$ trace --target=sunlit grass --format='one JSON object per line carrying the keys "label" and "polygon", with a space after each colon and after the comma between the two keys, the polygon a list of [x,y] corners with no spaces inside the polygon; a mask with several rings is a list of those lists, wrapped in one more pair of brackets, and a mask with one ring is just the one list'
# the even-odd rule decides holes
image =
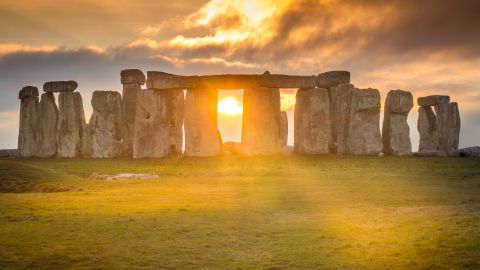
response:
{"label": "sunlit grass", "polygon": [[[480,260],[480,159],[444,159],[353,157],[319,157],[273,156],[248,158],[228,157],[200,159],[180,158],[144,160],[0,160],[0,175],[2,183],[9,180],[10,186],[1,185],[3,191],[0,195],[0,268],[52,269],[77,268],[117,269],[126,268],[205,269],[460,269],[478,269]],[[153,173],[161,176],[158,180],[93,180],[88,177],[93,173]]]}

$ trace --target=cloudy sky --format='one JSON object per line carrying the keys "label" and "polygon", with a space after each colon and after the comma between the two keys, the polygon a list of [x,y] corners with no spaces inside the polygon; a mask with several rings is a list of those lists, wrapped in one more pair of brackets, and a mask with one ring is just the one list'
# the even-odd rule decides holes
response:
{"label": "cloudy sky", "polygon": [[[88,119],[91,113],[90,98],[94,90],[121,90],[119,75],[121,69],[135,68],[181,74],[262,73],[266,70],[275,73],[311,75],[330,70],[349,70],[352,75],[352,83],[361,88],[372,87],[380,90],[383,98],[390,89],[402,89],[411,91],[415,97],[431,94],[446,94],[459,103],[462,119],[461,146],[480,145],[480,23],[480,0],[397,0],[249,1],[215,1],[191,0],[187,1],[113,0],[32,0],[12,1],[0,0],[0,148],[15,148],[17,139],[19,102],[17,92],[25,85],[41,86],[45,81],[72,79],[78,81]],[[219,113],[219,124],[224,140],[238,140],[241,130],[241,116]],[[282,90],[282,107],[289,112],[289,121],[293,120],[294,90]],[[417,114],[415,107],[409,118],[414,149],[419,145],[416,127]],[[230,93],[222,90],[220,99],[234,98],[241,102],[241,91]]]}

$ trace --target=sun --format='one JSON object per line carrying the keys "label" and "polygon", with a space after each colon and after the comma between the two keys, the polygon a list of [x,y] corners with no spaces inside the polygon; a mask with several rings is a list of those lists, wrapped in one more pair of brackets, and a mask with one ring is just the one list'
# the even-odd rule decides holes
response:
{"label": "sun", "polygon": [[228,97],[218,102],[218,112],[228,115],[238,115],[242,113],[243,112],[243,108],[242,107],[235,98],[231,97]]}

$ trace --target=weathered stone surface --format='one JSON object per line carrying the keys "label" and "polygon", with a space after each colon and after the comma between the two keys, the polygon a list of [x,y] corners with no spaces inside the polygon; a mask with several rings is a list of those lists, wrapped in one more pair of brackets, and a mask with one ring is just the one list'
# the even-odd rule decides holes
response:
{"label": "weathered stone surface", "polygon": [[432,96],[420,97],[417,100],[418,105],[424,107],[432,106],[441,104],[445,104],[449,103],[450,99],[450,97],[449,96],[441,95],[430,95]]}
{"label": "weathered stone surface", "polygon": [[286,112],[282,110],[281,115],[280,134],[281,134],[280,139],[281,137],[282,147],[283,147],[287,146],[288,138],[288,117]]}
{"label": "weathered stone surface", "polygon": [[123,141],[124,125],[120,93],[113,91],[94,91],[92,97],[91,101],[93,112],[89,122],[89,127],[91,135],[92,155],[93,158],[115,158],[123,156]]}
{"label": "weathered stone surface", "polygon": [[163,157],[182,153],[183,135],[183,131],[182,127],[183,121],[184,94],[183,90],[177,89],[158,91],[149,89],[139,91],[137,97],[137,103],[133,135],[133,158],[144,158]]}
{"label": "weathered stone surface", "polygon": [[21,97],[20,112],[19,126],[18,143],[18,152],[20,157],[31,157],[35,156],[38,150],[38,112],[39,108],[38,89],[34,87],[24,87],[19,94],[20,99]]}
{"label": "weathered stone surface", "polygon": [[382,150],[382,140],[379,126],[380,114],[380,94],[378,90],[369,88],[370,89],[355,89],[350,91],[350,101],[348,130],[346,136],[347,151],[349,154],[360,155],[378,155]]}
{"label": "weathered stone surface", "polygon": [[471,147],[463,148],[459,150],[460,154],[460,156],[465,157],[480,157],[480,146],[474,146],[476,147]]}
{"label": "weathered stone surface", "polygon": [[217,113],[218,91],[217,89],[207,88],[196,88],[187,90],[185,101],[185,150],[184,154],[187,156],[197,156],[202,157],[211,156],[215,156],[221,153],[222,140],[217,127]]}
{"label": "weathered stone surface", "polygon": [[308,88],[306,89],[298,89],[296,96],[294,130],[294,151],[298,153],[309,154],[325,154],[329,152],[329,147],[331,139],[330,100],[329,102],[328,90],[324,88]]}
{"label": "weathered stone surface", "polygon": [[420,137],[419,148],[419,152],[431,150],[438,150],[437,123],[436,116],[431,107],[421,107],[418,109],[419,117],[418,115],[417,129],[419,133]]}
{"label": "weathered stone surface", "polygon": [[58,114],[58,110],[53,93],[46,93],[42,94],[38,112],[38,145],[39,149],[35,156],[40,157],[56,157],[58,147],[57,142],[57,130]]}
{"label": "weathered stone surface", "polygon": [[385,154],[396,155],[410,155],[412,151],[410,137],[409,135],[410,131],[407,121],[407,119],[409,112],[413,107],[413,97],[410,92],[401,90],[392,90],[388,93],[385,105],[382,136],[383,142],[383,151]]}
{"label": "weathered stone surface", "polygon": [[413,154],[414,156],[423,157],[446,157],[447,155],[444,151],[436,150],[421,150],[423,151],[415,152]]}
{"label": "weathered stone surface", "polygon": [[48,82],[44,83],[43,88],[44,92],[72,92],[76,90],[78,86],[78,83],[72,80],[68,80],[70,81],[56,81]]}
{"label": "weathered stone surface", "polygon": [[330,144],[329,148],[331,153],[343,154],[347,154],[346,139],[346,135],[348,123],[349,116],[350,98],[350,93],[355,87],[351,84],[339,84],[339,85],[332,87],[328,90],[330,101],[330,108],[331,130],[332,130]]}
{"label": "weathered stone surface", "polygon": [[297,76],[265,73],[261,75],[250,75],[238,74],[234,75],[230,74],[220,75],[194,76],[178,76],[162,72],[148,71],[147,74],[147,87],[153,89],[170,89],[174,88],[189,89],[197,88],[200,89],[206,89],[210,88],[226,90],[233,90],[260,87],[273,88],[300,88],[315,87],[317,76]]}
{"label": "weathered stone surface", "polygon": [[326,88],[334,86],[341,84],[349,84],[350,82],[350,72],[346,71],[330,71],[328,72],[322,73],[317,76],[316,81],[316,85],[317,87]]}
{"label": "weathered stone surface", "polygon": [[123,83],[122,103],[123,114],[126,127],[128,132],[123,136],[124,144],[124,152],[125,156],[129,157],[133,157],[133,137],[134,123],[136,114],[137,98],[138,93],[141,91],[141,86],[137,83],[128,83],[124,84]]}
{"label": "weathered stone surface", "polygon": [[61,92],[58,97],[59,105],[59,116],[57,126],[57,135],[58,151],[57,153],[58,157],[73,158],[81,157],[83,150],[83,137],[85,134],[86,125],[83,107],[82,98],[79,92]]}
{"label": "weathered stone surface", "polygon": [[20,100],[25,99],[31,97],[37,97],[39,96],[39,92],[37,87],[31,86],[24,86],[19,92],[19,98]]}
{"label": "weathered stone surface", "polygon": [[437,133],[439,150],[443,150],[448,154],[458,149],[460,129],[460,117],[457,102],[451,102],[449,103],[445,103],[434,106],[437,122]]}
{"label": "weathered stone surface", "polygon": [[243,101],[242,137],[242,152],[246,155],[256,155],[280,153],[282,148],[282,141],[280,101],[280,92],[278,88],[248,88],[244,90]]}
{"label": "weathered stone surface", "polygon": [[12,157],[18,157],[18,153],[19,154],[17,149],[0,149],[0,156],[1,158]]}
{"label": "weathered stone surface", "polygon": [[121,84],[136,84],[141,85],[145,84],[146,80],[144,73],[140,70],[136,69],[127,69],[121,71]]}

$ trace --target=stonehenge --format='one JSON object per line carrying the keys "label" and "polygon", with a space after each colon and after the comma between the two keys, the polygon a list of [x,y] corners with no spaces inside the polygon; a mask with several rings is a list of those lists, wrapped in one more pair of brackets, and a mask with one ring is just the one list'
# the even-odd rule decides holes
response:
{"label": "stonehenge", "polygon": [[450,102],[450,96],[445,96],[433,95],[435,96],[419,97],[416,102],[420,105],[417,127],[420,137],[419,152],[441,151],[446,155],[456,155],[456,151],[458,150],[460,129],[460,116],[457,103],[455,102]]}
{"label": "stonehenge", "polygon": [[120,92],[112,91],[94,91],[92,96],[91,103],[93,110],[93,112],[88,125],[89,133],[89,138],[91,146],[91,156],[95,158],[115,158],[122,157],[124,152],[123,145],[123,136],[127,131],[123,117],[121,98]]}
{"label": "stonehenge", "polygon": [[133,158],[143,158],[164,157],[170,155],[182,154],[183,132],[182,128],[183,120],[183,115],[184,97],[183,90],[176,90],[174,89],[162,91],[148,89],[139,91],[137,96],[136,113],[134,121],[133,142]]}
{"label": "stonehenge", "polygon": [[297,91],[296,98],[295,112],[294,145],[294,151],[298,153],[307,154],[325,154],[329,152],[329,146],[331,139],[330,103],[328,97],[328,90],[324,88],[302,88]]}
{"label": "stonehenge", "polygon": [[248,88],[244,90],[243,105],[244,108],[242,130],[242,153],[247,155],[270,154],[276,154],[281,152],[283,146],[284,134],[282,134],[282,115],[280,109],[280,92],[278,88],[257,87],[253,88]]}
{"label": "stonehenge", "polygon": [[412,153],[410,137],[410,129],[407,122],[407,118],[410,111],[413,107],[413,97],[410,92],[401,90],[392,90],[388,92],[385,104],[382,135],[383,143],[383,151],[385,154],[396,155],[409,155]]}
{"label": "stonehenge", "polygon": [[137,69],[128,69],[121,71],[121,84],[123,85],[122,100],[122,111],[124,118],[125,123],[128,133],[124,134],[124,152],[126,156],[131,156],[133,153],[133,137],[134,123],[136,115],[137,97],[138,93],[141,91],[141,87],[146,81],[145,74],[144,76],[143,72]]}
{"label": "stonehenge", "polygon": [[18,152],[20,157],[32,157],[36,155],[37,151],[37,125],[39,101],[38,96],[38,88],[31,86],[25,86],[19,93],[19,99],[21,100],[20,109],[19,133],[18,138]]}
{"label": "stonehenge", "polygon": [[220,155],[222,146],[223,145],[217,125],[217,115],[218,89],[207,87],[200,87],[186,90],[184,113],[185,145],[184,155],[189,156],[204,157]]}
{"label": "stonehenge", "polygon": [[382,140],[379,126],[380,116],[380,92],[376,89],[359,89],[355,88],[349,92],[349,111],[346,128],[345,137],[346,150],[348,154],[359,155],[378,155],[382,149]]}
{"label": "stonehenge", "polygon": [[[459,150],[460,117],[457,102],[450,102],[450,96],[435,95],[418,98],[419,112],[417,126],[420,136],[419,151],[413,154],[407,117],[413,106],[413,94],[403,90],[390,90],[385,101],[383,122],[380,128],[381,99],[379,90],[370,88],[360,89],[350,83],[350,73],[346,71],[331,71],[310,76],[271,74],[267,71],[262,74],[183,76],[156,71],[148,71],[147,76],[139,69],[127,69],[120,72],[121,93],[116,91],[94,91],[91,100],[93,112],[87,124],[85,117],[82,98],[76,81],[54,81],[44,83],[41,97],[37,88],[29,85],[19,90],[20,116],[17,154],[21,157],[62,158],[159,158],[176,155],[196,157],[213,157],[229,151],[221,148],[235,144],[235,150],[230,152],[245,155],[262,155],[286,153],[288,137],[288,114],[280,109],[280,88],[297,88],[294,112],[294,140],[293,151],[298,154],[377,155],[458,156],[463,153]],[[218,89],[225,90],[244,89],[241,143],[223,143],[217,124]],[[58,94],[58,107],[55,99]]]}

